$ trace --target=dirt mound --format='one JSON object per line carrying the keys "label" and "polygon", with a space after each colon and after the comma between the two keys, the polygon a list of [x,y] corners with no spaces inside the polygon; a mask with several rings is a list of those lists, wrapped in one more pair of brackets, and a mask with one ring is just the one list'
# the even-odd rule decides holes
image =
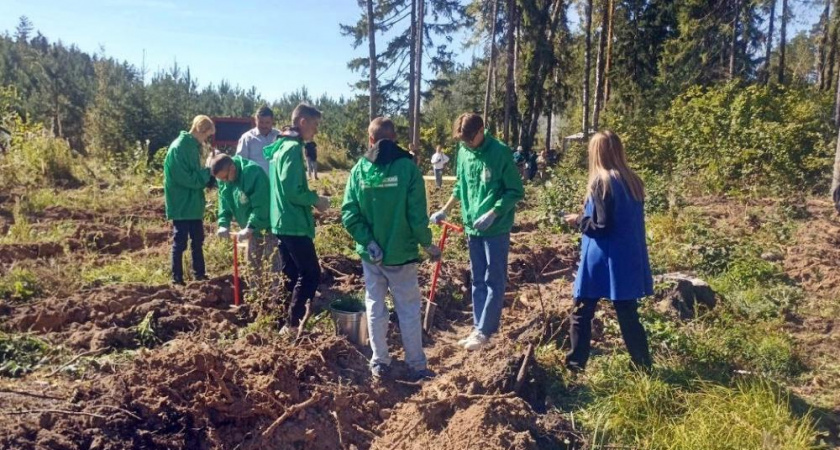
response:
{"label": "dirt mound", "polygon": [[229,276],[207,282],[194,283],[182,290],[164,286],[125,285],[117,287],[105,287],[81,292],[67,298],[50,298],[35,304],[12,308],[8,316],[1,323],[4,328],[21,332],[32,331],[40,334],[46,339],[75,349],[96,350],[108,348],[133,348],[138,346],[136,328],[146,317],[150,317],[155,339],[166,342],[179,333],[199,331],[214,339],[233,332],[251,320],[247,308],[232,309],[233,290]]}
{"label": "dirt mound", "polygon": [[476,448],[499,449],[547,449],[573,448],[576,441],[570,426],[561,420],[546,420],[538,416],[524,400],[510,395],[478,395],[457,394],[439,398],[413,399],[394,413],[391,420],[385,425],[383,437],[375,441],[375,448],[404,449],[421,449],[426,448],[459,450]]}
{"label": "dirt mound", "polygon": [[30,448],[63,435],[65,442],[54,448],[74,448],[118,449],[127,448],[219,449],[305,448],[310,449],[368,448],[375,435],[370,430],[381,420],[379,411],[396,403],[406,392],[397,387],[386,389],[375,387],[369,378],[366,358],[343,339],[319,336],[316,343],[294,346],[286,342],[272,341],[257,335],[251,335],[223,348],[189,340],[175,340],[159,351],[144,353],[120,373],[98,380],[95,385],[81,390],[76,403],[63,408],[90,413],[109,411],[107,416],[91,417],[46,413],[10,424],[1,422],[9,418],[0,417],[0,447]]}
{"label": "dirt mound", "polygon": [[547,235],[543,238],[531,235],[526,239],[513,239],[509,259],[509,272],[510,282],[515,285],[527,283],[546,282],[561,278],[571,278],[577,267],[579,256],[579,247],[571,242],[571,236],[565,235]]}
{"label": "dirt mound", "polygon": [[147,246],[155,246],[167,241],[171,235],[171,231],[164,228],[158,228],[146,231],[141,233],[131,228],[122,228],[110,225],[98,224],[93,226],[79,226],[70,242],[70,248],[74,250],[85,248],[101,253],[115,254],[142,249]]}
{"label": "dirt mound", "polygon": [[0,264],[8,264],[17,261],[40,258],[48,258],[57,256],[63,254],[64,248],[61,244],[53,242],[48,242],[44,243],[18,244],[4,244],[0,245]]}

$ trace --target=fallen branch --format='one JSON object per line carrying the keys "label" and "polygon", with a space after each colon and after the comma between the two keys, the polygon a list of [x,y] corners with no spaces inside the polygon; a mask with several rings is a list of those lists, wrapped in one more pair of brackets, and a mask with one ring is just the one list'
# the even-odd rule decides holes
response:
{"label": "fallen branch", "polygon": [[335,411],[331,411],[331,414],[335,419],[337,425],[337,429],[339,441],[340,448],[344,449],[344,445],[342,436],[342,432],[341,423],[338,415]]}
{"label": "fallen branch", "polygon": [[20,391],[4,388],[0,388],[0,393],[8,393],[31,397],[38,398],[53,400],[64,400],[64,398],[56,397],[43,394],[39,394],[25,391]]}
{"label": "fallen branch", "polygon": [[0,414],[11,415],[35,414],[37,413],[41,414],[48,413],[62,414],[69,415],[81,415],[99,418],[102,419],[107,419],[107,417],[100,414],[91,413],[82,411],[75,411],[52,409],[35,409],[33,410],[9,411],[0,411]]}
{"label": "fallen branch", "polygon": [[408,429],[407,427],[405,434],[403,434],[401,438],[396,441],[391,448],[392,450],[397,449],[400,444],[406,439],[407,439],[417,426],[424,420],[422,416],[416,420]]}
{"label": "fallen branch", "polygon": [[352,425],[353,429],[369,438],[372,441],[379,437],[379,436],[375,434],[375,433],[364,428],[355,423],[353,424]]}
{"label": "fallen branch", "polygon": [[264,437],[270,435],[274,430],[285,422],[291,416],[308,407],[320,400],[320,394],[316,393],[309,399],[301,403],[291,406],[261,434]]}
{"label": "fallen branch", "polygon": [[100,405],[96,407],[99,408],[105,408],[110,409],[124,413],[129,416],[139,421],[142,421],[142,418],[133,413],[122,408],[110,405]]}
{"label": "fallen branch", "polygon": [[524,383],[527,372],[528,367],[532,358],[534,348],[534,344],[529,344],[525,352],[522,364],[518,373],[514,386],[514,392],[519,393]]}
{"label": "fallen branch", "polygon": [[55,369],[55,370],[48,374],[47,377],[51,377],[55,375],[65,368],[71,365],[81,358],[87,356],[96,356],[110,349],[107,347],[103,349],[94,350],[82,353],[75,356],[71,360]]}
{"label": "fallen branch", "polygon": [[299,344],[304,331],[307,320],[311,317],[311,301],[307,301],[306,306],[305,313],[299,324],[297,332],[295,339],[295,344]]}

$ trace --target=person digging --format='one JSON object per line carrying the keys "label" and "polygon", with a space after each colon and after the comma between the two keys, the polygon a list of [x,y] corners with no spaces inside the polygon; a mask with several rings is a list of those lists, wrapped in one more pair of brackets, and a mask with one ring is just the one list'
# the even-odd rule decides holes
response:
{"label": "person digging", "polygon": [[282,271],[287,278],[285,291],[289,296],[289,319],[281,329],[281,334],[287,334],[293,329],[297,329],[306,312],[306,305],[314,296],[320,281],[321,271],[314,244],[315,224],[312,212],[313,207],[324,213],[329,207],[329,198],[320,196],[308,187],[303,152],[303,143],[312,140],[317,133],[322,115],[317,108],[301,103],[292,112],[292,125],[282,129],[279,140],[264,149],[264,156],[269,162],[270,204],[270,229],[277,236]]}
{"label": "person digging", "polygon": [[504,299],[510,241],[510,231],[514,221],[515,205],[524,197],[524,188],[510,149],[485,131],[482,117],[476,114],[464,113],[456,120],[453,135],[460,140],[456,164],[456,183],[451,198],[441,210],[433,214],[430,219],[432,223],[439,223],[445,219],[456,201],[460,201],[464,226],[468,239],[472,284],[472,295],[474,328],[470,335],[459,341],[459,345],[470,351],[478,350],[487,345],[491,336],[498,331]]}
{"label": "person digging", "polygon": [[210,163],[211,174],[219,181],[218,192],[218,223],[217,236],[226,239],[230,237],[231,221],[235,220],[240,228],[236,238],[240,242],[247,242],[247,254],[249,265],[257,280],[263,279],[259,275],[264,269],[279,274],[280,265],[277,253],[277,239],[271,232],[269,224],[270,206],[269,179],[260,165],[241,156],[230,157],[224,153],[213,157]]}
{"label": "person digging", "polygon": [[371,121],[368,132],[370,148],[352,169],[347,182],[342,207],[342,223],[356,243],[356,251],[361,255],[365,284],[365,302],[373,355],[370,362],[373,377],[380,378],[387,376],[391,361],[387,341],[389,314],[385,299],[387,292],[391,292],[397,313],[406,362],[410,369],[409,377],[416,381],[432,378],[435,374],[429,370],[422,345],[421,307],[423,301],[418,280],[418,246],[422,246],[432,261],[439,259],[442,251],[432,243],[432,234],[429,228],[425,188],[422,174],[409,153],[395,143],[396,135],[394,123],[389,119],[380,117]]}

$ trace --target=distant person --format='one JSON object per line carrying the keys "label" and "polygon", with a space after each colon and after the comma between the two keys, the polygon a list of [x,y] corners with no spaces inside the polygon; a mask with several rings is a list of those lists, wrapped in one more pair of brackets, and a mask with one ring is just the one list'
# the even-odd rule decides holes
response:
{"label": "distant person", "polygon": [[510,231],[514,222],[515,206],[524,196],[523,184],[516,169],[510,149],[485,131],[482,117],[472,113],[464,113],[455,121],[453,135],[460,140],[456,163],[457,168],[456,181],[452,196],[443,208],[431,216],[430,220],[435,224],[445,220],[456,201],[460,201],[462,217],[468,240],[472,285],[474,328],[468,336],[457,343],[470,351],[478,350],[486,346],[493,335],[498,331],[504,299],[510,241]]}
{"label": "distant person", "polygon": [[527,161],[526,157],[526,153],[523,149],[522,146],[518,146],[516,150],[513,154],[513,159],[518,172],[520,176],[520,179],[524,180],[526,177],[526,165]]}
{"label": "distant person", "polygon": [[410,367],[410,379],[419,380],[434,377],[433,373],[427,369],[427,362],[422,345],[421,308],[423,301],[418,281],[419,245],[433,259],[440,258],[441,250],[432,243],[432,234],[429,227],[425,189],[422,173],[411,161],[410,154],[396,144],[395,124],[389,119],[380,117],[370,123],[368,132],[370,148],[352,169],[347,182],[342,209],[342,222],[356,243],[356,251],[361,256],[365,282],[367,320],[371,336],[371,372],[377,379],[386,376],[391,363],[387,337],[389,318],[386,296],[390,290],[398,317],[406,364]]}
{"label": "distant person", "polygon": [[275,142],[279,135],[279,131],[274,128],[274,114],[271,108],[267,106],[261,106],[255,114],[257,126],[243,134],[240,138],[237,147],[236,154],[254,162],[260,166],[267,175],[269,172],[269,162],[264,158],[263,149]]}
{"label": "distant person", "polygon": [[436,153],[432,156],[431,161],[433,168],[435,179],[436,186],[439,190],[442,186],[442,179],[444,170],[446,165],[449,161],[449,157],[442,152],[442,146],[436,146]]}
{"label": "distant person", "polygon": [[231,223],[234,219],[240,228],[237,237],[239,242],[247,242],[247,250],[249,265],[258,273],[265,268],[279,273],[279,259],[277,255],[277,238],[271,233],[269,220],[270,212],[270,185],[268,177],[257,164],[238,155],[233,157],[223,154],[213,156],[210,165],[212,175],[219,180],[218,195],[218,226],[217,235],[222,238],[230,237]]}
{"label": "distant person", "polygon": [[622,336],[634,364],[646,368],[652,365],[647,338],[637,311],[639,299],[653,294],[653,284],[646,242],[644,206],[645,195],[643,182],[628,166],[623,145],[619,137],[611,131],[598,132],[591,138],[588,149],[589,165],[589,177],[583,215],[571,214],[565,217],[566,222],[579,228],[583,234],[581,259],[573,290],[574,310],[570,317],[570,334],[571,350],[567,353],[566,366],[572,371],[583,371],[590,355],[591,335],[591,324],[600,298],[611,299],[616,312]]}
{"label": "distant person", "polygon": [[201,148],[215,132],[215,125],[207,115],[199,115],[194,118],[189,132],[184,131],[169,145],[164,162],[164,189],[166,218],[172,221],[174,230],[171,257],[172,283],[184,286],[183,263],[183,254],[190,240],[193,273],[196,280],[206,280],[205,262],[203,252],[204,231],[203,224],[205,205],[204,191],[211,178],[210,169],[201,165]]}
{"label": "distant person", "polygon": [[289,318],[280,331],[285,334],[298,327],[305,314],[307,302],[314,298],[321,276],[320,266],[314,245],[315,225],[312,211],[313,207],[324,213],[329,207],[329,198],[320,196],[314,191],[309,189],[304,167],[303,143],[312,140],[317,133],[322,115],[319,110],[307,104],[301,103],[292,112],[292,125],[283,129],[278,140],[264,149],[264,157],[270,164],[270,221],[272,232],[278,237],[282,272],[287,276],[286,291],[288,296]]}
{"label": "distant person", "polygon": [[530,151],[527,157],[527,180],[532,181],[537,174],[538,166],[538,157],[536,151]]}
{"label": "distant person", "polygon": [[314,142],[307,142],[304,147],[305,149],[305,155],[307,171],[307,177],[311,179],[318,180],[317,159],[317,144]]}

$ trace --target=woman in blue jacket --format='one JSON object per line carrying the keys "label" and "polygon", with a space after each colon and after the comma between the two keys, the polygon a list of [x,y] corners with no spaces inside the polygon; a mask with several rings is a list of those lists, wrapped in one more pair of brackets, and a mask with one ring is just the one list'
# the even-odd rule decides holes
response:
{"label": "woman in blue jacket", "polygon": [[653,294],[653,285],[646,243],[644,208],[644,186],[642,181],[628,166],[624,149],[620,138],[610,130],[594,134],[589,143],[589,178],[583,215],[573,214],[564,217],[568,223],[579,228],[583,234],[581,245],[581,260],[574,286],[574,310],[570,318],[570,333],[571,349],[567,355],[566,366],[573,371],[584,370],[590,354],[591,324],[599,299],[606,298],[611,300],[615,309],[623,339],[634,364],[641,367],[648,367],[652,364],[646,334],[638,315],[638,299]]}

